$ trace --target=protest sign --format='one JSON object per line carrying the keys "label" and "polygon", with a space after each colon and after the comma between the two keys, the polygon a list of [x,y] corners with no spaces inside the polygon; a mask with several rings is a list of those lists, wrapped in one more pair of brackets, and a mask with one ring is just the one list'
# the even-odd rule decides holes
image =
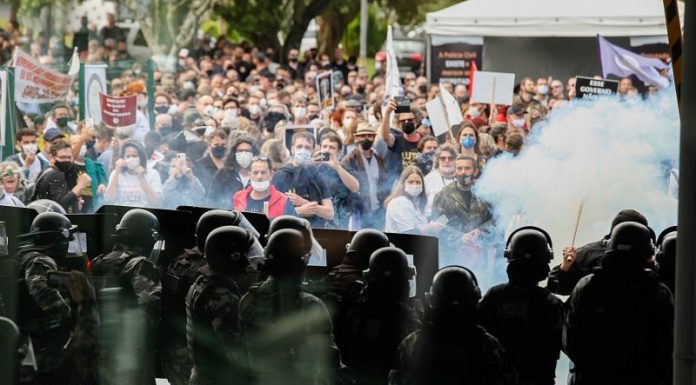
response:
{"label": "protest sign", "polygon": [[618,91],[619,81],[604,79],[599,79],[582,76],[576,76],[576,82],[575,87],[576,95],[576,99],[593,100],[601,96],[615,95]]}
{"label": "protest sign", "polygon": [[462,123],[464,119],[459,104],[452,94],[450,94],[444,87],[440,89],[439,97],[432,100],[426,103],[426,109],[431,122],[434,134],[439,137],[441,135],[450,132],[454,136],[451,132],[451,127]]}
{"label": "protest sign", "polygon": [[387,34],[387,38],[385,42],[387,61],[386,65],[385,86],[384,95],[382,105],[382,114],[385,114],[387,104],[391,98],[404,95],[403,87],[401,81],[399,70],[397,57],[393,45],[392,30],[391,26],[388,26]]}
{"label": "protest sign", "polygon": [[129,126],[136,124],[137,96],[133,95],[122,97],[115,97],[99,93],[101,109],[101,119],[104,124],[112,128]]}
{"label": "protest sign", "polygon": [[316,127],[309,125],[299,125],[297,126],[285,126],[285,132],[284,143],[287,149],[290,150],[292,146],[292,137],[295,133],[302,132],[308,132],[312,134],[316,138]]}
{"label": "protest sign", "polygon": [[93,118],[96,124],[101,123],[101,103],[100,94],[107,92],[106,72],[107,64],[84,64],[84,72],[81,76],[80,83],[80,92],[81,102],[81,107],[84,111],[84,118]]}
{"label": "protest sign", "polygon": [[334,108],[333,87],[332,71],[328,71],[321,74],[316,77],[316,82],[317,94],[319,98],[319,104],[321,110],[330,109]]}
{"label": "protest sign", "polygon": [[515,73],[505,73],[481,71],[477,71],[474,76],[474,81],[473,94],[471,98],[471,103],[479,103],[503,105],[512,105]]}
{"label": "protest sign", "polygon": [[31,56],[16,47],[14,60],[15,74],[15,101],[21,103],[46,103],[55,101],[66,97],[71,87],[73,81],[79,70],[79,61],[76,54],[73,55],[70,71],[66,74],[55,71],[41,64]]}
{"label": "protest sign", "polygon": [[470,74],[473,68],[482,68],[483,37],[469,37],[441,36],[433,35],[431,38],[431,53],[430,78],[432,83],[440,83],[445,82],[453,84],[463,84],[468,86],[470,81]]}

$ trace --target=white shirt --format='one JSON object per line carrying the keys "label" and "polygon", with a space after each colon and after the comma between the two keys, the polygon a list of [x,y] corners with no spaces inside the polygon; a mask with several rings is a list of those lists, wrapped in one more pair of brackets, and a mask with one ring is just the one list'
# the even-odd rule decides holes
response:
{"label": "white shirt", "polygon": [[444,187],[454,182],[456,179],[455,177],[451,178],[444,178],[437,169],[433,169],[432,171],[425,176],[424,181],[425,189],[427,196],[427,200],[425,209],[425,213],[426,217],[430,217],[435,197]]}
{"label": "white shirt", "polygon": [[150,130],[149,122],[147,117],[142,111],[138,110],[136,112],[136,122],[133,128],[132,138],[140,142],[144,145],[145,136]]}
{"label": "white shirt", "polygon": [[[109,184],[114,183],[115,172],[121,172],[118,178],[117,197],[114,201],[109,203],[120,205],[146,207],[150,206],[147,197],[140,184],[139,177],[135,174],[128,172],[123,172],[115,170],[110,173]],[[162,190],[161,178],[158,172],[152,169],[148,168],[145,175],[146,182],[150,185],[153,190],[161,196]]]}
{"label": "white shirt", "polygon": [[24,207],[26,206],[17,198],[11,195],[6,193],[2,190],[0,193],[0,206]]}
{"label": "white shirt", "polygon": [[427,224],[427,218],[417,209],[412,200],[404,196],[400,196],[390,201],[387,207],[386,216],[385,232],[403,233],[404,232],[415,229],[422,225]]}
{"label": "white shirt", "polygon": [[[37,178],[41,172],[41,162],[38,158],[38,153],[33,163],[29,166],[28,171],[28,181],[35,182]],[[22,161],[22,166],[26,168],[26,157],[24,154],[20,154],[19,156],[21,163]]]}

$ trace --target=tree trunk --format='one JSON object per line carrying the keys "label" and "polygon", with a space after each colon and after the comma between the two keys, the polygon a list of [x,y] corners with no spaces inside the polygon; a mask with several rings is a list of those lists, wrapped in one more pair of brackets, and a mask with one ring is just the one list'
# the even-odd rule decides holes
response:
{"label": "tree trunk", "polygon": [[306,8],[301,0],[296,0],[293,15],[293,21],[289,30],[282,49],[279,53],[279,60],[281,63],[285,63],[287,58],[287,53],[292,49],[299,49],[303,37],[311,21],[325,10],[330,3],[330,0],[313,0]]}
{"label": "tree trunk", "polygon": [[331,7],[324,10],[320,17],[319,28],[319,54],[327,53],[332,59],[335,50],[342,39],[348,25],[358,14],[360,10],[360,2],[355,0],[350,6],[347,12],[341,12],[341,10]]}

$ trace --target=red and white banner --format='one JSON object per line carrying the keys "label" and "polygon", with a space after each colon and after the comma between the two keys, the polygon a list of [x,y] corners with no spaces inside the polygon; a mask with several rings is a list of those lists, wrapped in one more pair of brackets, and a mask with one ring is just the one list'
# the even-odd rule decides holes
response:
{"label": "red and white banner", "polygon": [[109,96],[99,92],[99,94],[101,109],[101,119],[104,124],[112,128],[130,126],[136,124],[137,100],[137,95],[133,95],[122,97]]}
{"label": "red and white banner", "polygon": [[14,57],[15,77],[15,101],[26,103],[46,103],[55,101],[66,97],[71,87],[73,81],[79,70],[79,60],[74,52],[69,72],[64,74],[51,69],[41,64],[35,59],[28,54],[16,48]]}

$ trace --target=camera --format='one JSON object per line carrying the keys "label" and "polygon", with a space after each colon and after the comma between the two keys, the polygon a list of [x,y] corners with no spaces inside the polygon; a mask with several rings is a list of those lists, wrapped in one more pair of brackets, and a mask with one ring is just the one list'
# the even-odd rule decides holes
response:
{"label": "camera", "polygon": [[395,97],[396,107],[395,112],[398,113],[404,113],[409,112],[411,111],[410,107],[411,103],[411,99],[405,96],[397,96]]}
{"label": "camera", "polygon": [[326,152],[322,152],[318,155],[320,155],[320,160],[323,161],[329,161],[330,159],[330,153]]}

